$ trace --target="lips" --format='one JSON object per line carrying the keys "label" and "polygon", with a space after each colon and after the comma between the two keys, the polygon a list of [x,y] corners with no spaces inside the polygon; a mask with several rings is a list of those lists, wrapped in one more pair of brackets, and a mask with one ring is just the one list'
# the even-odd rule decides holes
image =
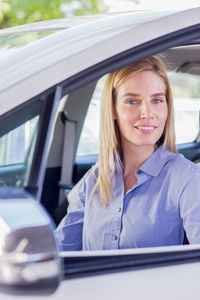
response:
{"label": "lips", "polygon": [[136,129],[144,133],[152,133],[157,127],[153,125],[137,125],[133,127],[137,128]]}

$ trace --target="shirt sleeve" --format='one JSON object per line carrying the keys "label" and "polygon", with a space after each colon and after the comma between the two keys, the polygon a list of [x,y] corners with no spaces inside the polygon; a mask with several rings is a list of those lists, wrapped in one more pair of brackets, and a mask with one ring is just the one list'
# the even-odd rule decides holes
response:
{"label": "shirt sleeve", "polygon": [[60,250],[63,251],[67,251],[82,250],[82,239],[83,221],[84,217],[85,197],[85,183],[83,178],[72,190],[69,194],[69,201],[68,212],[66,216],[62,220],[54,232],[54,234]]}
{"label": "shirt sleeve", "polygon": [[183,189],[182,192],[180,200],[180,211],[181,217],[183,221],[183,226],[187,236],[187,238],[190,244],[193,244],[200,243],[200,172],[196,172],[196,174],[191,175],[189,180]]}

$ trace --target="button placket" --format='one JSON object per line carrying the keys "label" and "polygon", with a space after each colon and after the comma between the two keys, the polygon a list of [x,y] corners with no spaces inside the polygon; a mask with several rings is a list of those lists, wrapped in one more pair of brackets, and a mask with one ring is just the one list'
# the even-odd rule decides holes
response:
{"label": "button placket", "polygon": [[138,170],[137,173],[139,175],[140,175],[144,172],[142,170]]}
{"label": "button placket", "polygon": [[115,181],[114,200],[116,201],[112,203],[115,207],[113,213],[113,225],[111,229],[110,227],[111,231],[110,241],[114,250],[119,248],[120,235],[121,231],[122,213],[123,209],[124,193],[124,186],[122,183],[121,177],[122,175],[119,176],[120,183]]}

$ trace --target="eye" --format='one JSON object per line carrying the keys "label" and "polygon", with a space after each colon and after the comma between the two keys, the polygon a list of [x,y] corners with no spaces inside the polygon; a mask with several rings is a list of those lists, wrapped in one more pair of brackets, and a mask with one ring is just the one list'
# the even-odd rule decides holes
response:
{"label": "eye", "polygon": [[164,100],[159,98],[155,98],[157,99],[153,99],[153,103],[157,104],[160,103],[164,102]]}
{"label": "eye", "polygon": [[136,104],[137,102],[137,100],[131,99],[130,99],[126,101],[126,103],[131,104]]}

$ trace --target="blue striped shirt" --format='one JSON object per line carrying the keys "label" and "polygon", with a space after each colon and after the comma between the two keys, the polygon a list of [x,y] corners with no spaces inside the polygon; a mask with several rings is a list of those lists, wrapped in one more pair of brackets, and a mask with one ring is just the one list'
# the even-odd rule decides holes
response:
{"label": "blue striped shirt", "polygon": [[88,201],[96,181],[94,174],[98,172],[98,164],[88,171],[78,184],[71,192],[68,213],[62,221],[55,232],[56,238],[62,250],[91,250],[114,249],[159,246],[178,245],[183,243],[184,233],[184,229],[190,243],[200,243],[200,168],[189,160],[185,159],[183,155],[173,153],[161,145],[140,167],[135,173],[137,181],[124,195],[123,168],[119,159],[116,160],[116,171],[112,178],[113,198],[106,209],[102,204],[97,192],[89,203]]}

